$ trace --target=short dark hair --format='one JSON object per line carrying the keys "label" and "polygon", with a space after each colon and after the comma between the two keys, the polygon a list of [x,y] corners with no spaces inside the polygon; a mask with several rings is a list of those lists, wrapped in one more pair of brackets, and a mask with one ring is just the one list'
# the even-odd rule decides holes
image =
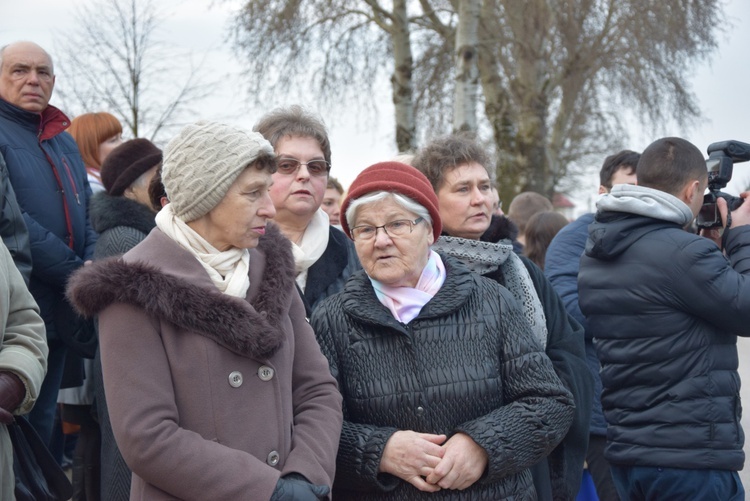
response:
{"label": "short dark hair", "polygon": [[637,181],[639,185],[659,190],[677,196],[682,188],[689,182],[697,180],[702,181],[707,180],[707,169],[704,157],[700,150],[693,144],[681,138],[673,137],[659,139],[650,144],[643,152],[637,166]]}
{"label": "short dark hair", "polygon": [[293,105],[287,108],[276,108],[262,117],[252,130],[261,133],[276,149],[278,141],[285,137],[309,137],[315,139],[320,146],[326,161],[331,165],[331,149],[326,127],[322,119],[298,105]]}
{"label": "short dark hair", "polygon": [[148,190],[149,199],[151,204],[151,208],[156,212],[158,212],[162,209],[161,200],[163,198],[168,198],[166,192],[165,188],[162,182],[162,166],[159,167],[149,183]]}
{"label": "short dark hair", "polygon": [[476,163],[484,167],[491,179],[495,178],[490,169],[491,159],[484,149],[467,133],[460,133],[441,137],[433,140],[418,152],[412,161],[412,166],[416,168],[426,176],[432,185],[436,193],[442,185],[446,172],[460,166],[472,163]]}
{"label": "short dark hair", "polygon": [[600,184],[608,189],[612,189],[612,179],[616,172],[627,168],[631,173],[635,173],[641,154],[631,150],[624,150],[606,157],[600,171]]}

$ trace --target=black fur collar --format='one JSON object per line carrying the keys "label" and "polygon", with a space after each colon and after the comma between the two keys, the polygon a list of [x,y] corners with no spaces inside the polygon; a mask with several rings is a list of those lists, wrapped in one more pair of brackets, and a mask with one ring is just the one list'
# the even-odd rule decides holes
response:
{"label": "black fur collar", "polygon": [[92,227],[98,234],[115,227],[122,226],[131,227],[147,235],[155,226],[155,214],[149,207],[123,196],[114,197],[104,192],[99,192],[90,199],[89,211]]}
{"label": "black fur collar", "polygon": [[198,332],[233,352],[251,358],[267,358],[274,354],[284,341],[280,325],[288,311],[292,293],[296,293],[294,286],[294,268],[290,243],[273,224],[269,224],[267,232],[260,240],[258,250],[264,254],[266,261],[262,282],[251,302],[254,310],[246,301],[198,286],[184,279],[167,274],[150,265],[136,262],[126,262],[119,258],[107,259],[82,268],[73,275],[69,282],[67,292],[68,298],[82,316],[94,316],[110,305],[119,302],[131,304],[187,330]]}
{"label": "black fur collar", "polygon": [[514,223],[505,216],[501,216],[493,215],[491,221],[490,225],[486,231],[480,238],[481,241],[496,243],[503,239],[507,239],[515,242],[518,235],[518,229]]}

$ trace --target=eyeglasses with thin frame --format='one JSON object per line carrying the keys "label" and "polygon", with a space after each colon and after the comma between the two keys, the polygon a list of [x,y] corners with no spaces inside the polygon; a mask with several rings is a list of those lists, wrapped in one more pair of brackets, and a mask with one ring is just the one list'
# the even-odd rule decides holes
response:
{"label": "eyeglasses with thin frame", "polygon": [[284,175],[293,175],[297,173],[301,165],[305,165],[311,176],[320,177],[327,176],[331,168],[329,163],[324,160],[319,159],[311,160],[307,162],[301,162],[297,159],[292,157],[277,157],[277,172],[278,172]]}
{"label": "eyeglasses with thin frame", "polygon": [[350,230],[354,241],[366,241],[373,240],[377,234],[377,230],[382,228],[385,233],[390,237],[400,237],[409,234],[413,231],[413,227],[423,221],[424,217],[419,217],[413,221],[406,219],[401,219],[392,221],[380,226],[364,225],[355,226]]}

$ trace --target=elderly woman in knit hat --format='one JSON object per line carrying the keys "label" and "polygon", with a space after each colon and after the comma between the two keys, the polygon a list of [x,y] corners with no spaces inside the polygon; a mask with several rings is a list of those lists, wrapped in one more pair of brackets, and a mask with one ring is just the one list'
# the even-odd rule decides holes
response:
{"label": "elderly woman in knit hat", "polygon": [[563,438],[573,415],[573,403],[511,294],[496,283],[472,273],[457,260],[436,253],[429,248],[442,227],[437,200],[428,180],[414,168],[394,161],[371,165],[355,179],[342,206],[342,227],[353,241],[364,270],[354,275],[341,292],[323,301],[310,319],[343,396],[344,420],[333,496],[338,499],[379,500],[442,499],[536,499],[529,467],[546,455]]}
{"label": "elderly woman in knit hat", "polygon": [[78,273],[69,285],[69,297],[84,315],[98,314],[103,374],[112,428],[125,461],[133,471],[131,499],[326,500],[332,480],[341,425],[341,398],[305,316],[303,306],[295,287],[291,245],[269,221],[276,213],[268,193],[275,164],[273,148],[261,135],[219,123],[199,122],[185,127],[165,148],[161,177],[170,201],[156,216],[157,228],[121,258],[95,263]]}

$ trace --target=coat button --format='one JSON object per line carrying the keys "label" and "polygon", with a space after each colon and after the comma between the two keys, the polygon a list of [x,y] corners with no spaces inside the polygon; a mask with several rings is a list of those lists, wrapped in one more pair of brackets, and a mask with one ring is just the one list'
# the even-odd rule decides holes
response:
{"label": "coat button", "polygon": [[416,410],[418,415],[422,415],[424,412],[424,408],[422,406],[418,406]]}
{"label": "coat button", "polygon": [[274,374],[274,369],[270,367],[263,365],[258,370],[258,375],[261,380],[265,382],[269,381],[273,378]]}
{"label": "coat button", "polygon": [[276,451],[272,451],[268,454],[267,459],[267,464],[271,466],[275,466],[279,463],[280,457],[279,453]]}
{"label": "coat button", "polygon": [[240,371],[233,371],[229,376],[228,381],[229,379],[229,383],[232,387],[237,388],[241,386],[243,382],[243,377]]}

